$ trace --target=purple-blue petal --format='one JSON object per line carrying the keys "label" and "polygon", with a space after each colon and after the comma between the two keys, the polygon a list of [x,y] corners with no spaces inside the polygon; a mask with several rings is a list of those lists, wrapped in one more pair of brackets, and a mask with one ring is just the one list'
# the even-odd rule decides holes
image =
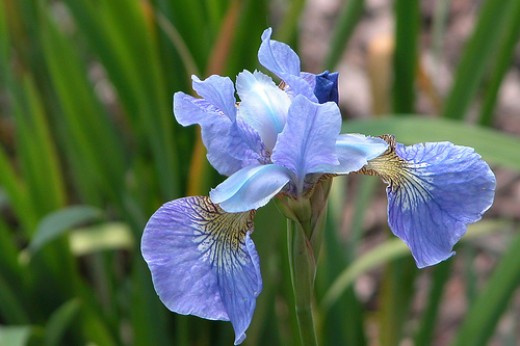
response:
{"label": "purple-blue petal", "polygon": [[387,189],[389,202],[388,207],[389,224],[394,234],[404,240],[410,248],[419,268],[438,263],[454,255],[453,247],[465,233],[468,224],[480,220],[483,214],[493,203],[496,180],[490,168],[472,148],[454,145],[447,142],[441,143],[428,143],[409,146],[397,145],[396,150],[397,155],[406,161],[400,176]]}
{"label": "purple-blue petal", "polygon": [[229,133],[228,151],[230,155],[242,162],[242,166],[252,165],[267,162],[268,160],[268,155],[264,145],[257,131],[246,123],[243,119],[237,117],[236,121],[232,126]]}
{"label": "purple-blue petal", "polygon": [[192,76],[192,85],[194,90],[209,103],[213,105],[229,118],[233,122],[236,115],[236,100],[234,96],[235,89],[233,83],[229,77],[222,77],[217,75],[213,75],[204,80],[200,80],[197,76]]}
{"label": "purple-blue petal", "polygon": [[231,321],[235,332],[235,344],[241,343],[245,338],[245,332],[250,324],[256,303],[256,299],[262,289],[262,284],[258,256],[250,236],[253,230],[252,213],[244,213],[230,214],[215,205],[206,197],[197,196],[178,199],[165,204],[151,217],[145,228],[141,243],[141,252],[151,271],[154,286],[162,302],[173,312],[198,316],[206,319]]}
{"label": "purple-blue petal", "polygon": [[297,96],[289,109],[286,126],[279,137],[271,158],[274,163],[287,167],[294,174],[297,193],[302,193],[305,176],[310,173],[322,173],[324,168],[339,164],[336,152],[336,139],[339,134],[341,123],[341,117],[339,109],[335,103],[331,102],[320,104],[314,103],[302,96]]}
{"label": "purple-blue petal", "polygon": [[263,66],[283,80],[287,85],[285,91],[294,98],[297,95],[302,95],[313,101],[318,101],[313,92],[314,82],[309,83],[305,76],[300,73],[300,60],[297,54],[286,44],[275,40],[271,40],[272,28],[267,28],[262,35],[262,41],[258,53],[258,57],[259,61]]}
{"label": "purple-blue petal", "polygon": [[271,41],[272,29],[268,27],[261,36],[262,42],[259,49],[258,56],[259,62],[266,68],[284,80],[284,76],[290,75],[299,76],[301,70],[300,65],[300,60],[298,56],[287,44],[273,40]]}
{"label": "purple-blue petal", "polygon": [[219,204],[221,208],[229,212],[242,212],[260,208],[269,202],[290,180],[290,172],[284,167],[273,164],[265,165],[247,166],[226,179],[226,180],[210,191],[210,197],[213,203]]}
{"label": "purple-blue petal", "polygon": [[203,99],[195,98],[181,92],[174,93],[174,114],[178,122],[184,126],[199,124],[201,127],[203,142],[207,149],[207,157],[212,166],[221,174],[228,176],[239,170],[243,166],[243,162],[229,152],[229,134],[232,123],[230,118],[212,104]]}
{"label": "purple-blue petal", "polygon": [[335,102],[337,105],[339,101],[338,78],[339,74],[337,72],[331,73],[324,71],[323,73],[316,75],[316,80],[314,89],[314,93],[319,103],[325,103],[330,101]]}
{"label": "purple-blue petal", "polygon": [[201,130],[203,142],[207,150],[207,159],[216,170],[221,174],[226,176],[230,176],[243,167],[244,164],[248,162],[248,157],[239,158],[230,151],[230,143],[231,139],[230,137],[231,127],[220,126],[222,125],[215,123],[207,126],[203,126]]}

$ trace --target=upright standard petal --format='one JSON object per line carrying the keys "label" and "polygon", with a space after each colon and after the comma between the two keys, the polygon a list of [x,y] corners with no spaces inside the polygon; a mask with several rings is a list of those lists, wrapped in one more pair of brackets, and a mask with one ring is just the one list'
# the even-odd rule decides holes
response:
{"label": "upright standard petal", "polygon": [[272,155],[272,162],[287,167],[295,176],[296,194],[303,193],[304,180],[306,175],[310,173],[324,173],[323,168],[339,164],[336,152],[336,139],[339,134],[341,123],[341,117],[339,109],[335,103],[331,102],[320,104],[314,103],[302,96],[297,96],[293,101],[289,110],[286,127],[279,136],[278,141]]}
{"label": "upright standard petal", "polygon": [[270,151],[272,151],[278,136],[285,126],[287,114],[291,102],[288,95],[275,85],[271,78],[258,71],[254,73],[245,70],[238,75],[236,85],[238,94],[241,100],[238,117],[254,129],[260,136],[266,148]]}
{"label": "upright standard petal", "polygon": [[258,52],[258,58],[260,63],[266,68],[283,80],[289,87],[285,90],[290,94],[294,96],[301,94],[313,101],[318,101],[313,93],[314,83],[311,84],[301,75],[300,60],[297,54],[286,44],[271,39],[272,29],[268,28],[262,33],[262,42]]}
{"label": "upright standard petal", "polygon": [[189,314],[208,319],[231,321],[235,332],[235,345],[241,343],[246,337],[245,332],[250,324],[256,303],[256,299],[262,289],[262,284],[258,256],[250,236],[253,229],[253,212],[231,214],[225,212],[206,197],[197,196],[178,199],[165,204],[151,217],[145,228],[141,243],[142,254],[151,271],[154,286],[162,302],[172,311],[182,314]]}
{"label": "upright standard petal", "polygon": [[389,185],[387,189],[388,199],[388,212],[389,224],[394,234],[406,242],[420,268],[436,264],[452,256],[454,244],[464,235],[468,224],[478,221],[484,212],[489,209],[493,202],[496,180],[490,168],[472,148],[454,145],[448,142],[428,143],[406,146],[399,144],[380,157],[370,162],[367,167],[377,172]]}
{"label": "upright standard petal", "polygon": [[281,78],[287,75],[299,76],[301,70],[300,65],[300,60],[298,56],[288,45],[271,39],[272,29],[268,28],[263,33],[261,37],[262,41],[258,54],[258,59],[263,66]]}
{"label": "upright standard petal", "polygon": [[235,173],[215,188],[210,191],[210,197],[213,203],[219,204],[226,212],[243,212],[249,210],[257,209],[267,204],[290,180],[290,172],[284,167],[272,164],[265,165],[248,166]]}

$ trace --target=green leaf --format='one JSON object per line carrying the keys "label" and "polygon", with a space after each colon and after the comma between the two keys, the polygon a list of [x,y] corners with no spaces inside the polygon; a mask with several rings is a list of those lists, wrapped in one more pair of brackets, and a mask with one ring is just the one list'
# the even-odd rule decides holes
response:
{"label": "green leaf", "polygon": [[[6,280],[3,275],[0,275],[0,295],[2,298],[2,304],[0,304],[0,314],[2,315],[4,323],[28,323],[29,321],[28,313],[24,309],[22,302],[24,302],[23,296],[19,293],[22,291],[26,291],[21,287],[17,287],[15,282]],[[3,344],[0,340],[0,346]],[[17,288],[15,290],[13,286]],[[1,341],[1,335],[0,338]]]}
{"label": "green leaf", "polygon": [[325,59],[324,65],[325,69],[334,70],[339,61],[356,26],[363,12],[365,5],[365,0],[351,0],[346,2],[340,14],[331,39],[330,49]]}
{"label": "green leaf", "polygon": [[454,343],[455,346],[466,346],[487,345],[490,338],[492,336],[499,319],[503,312],[508,308],[508,304],[513,294],[520,285],[520,261],[518,257],[518,250],[520,247],[520,235],[516,235],[516,238],[511,239],[509,248],[504,254],[489,280],[487,281],[487,285],[481,293],[470,307],[465,319],[460,328]]}
{"label": "green leaf", "polygon": [[133,234],[127,224],[119,222],[112,222],[110,223],[105,223],[86,228],[78,229],[70,234],[70,242],[72,253],[79,256],[103,250],[107,250],[124,249],[129,250],[133,248],[134,244]]}
{"label": "green leaf", "polygon": [[20,161],[23,175],[25,181],[31,191],[31,201],[40,216],[64,206],[65,200],[65,192],[64,181],[60,167],[58,157],[44,109],[41,95],[37,90],[33,79],[28,75],[23,78],[19,93],[13,96],[16,105],[14,114],[16,122],[17,146],[17,154]]}
{"label": "green leaf", "polygon": [[64,333],[69,326],[78,314],[80,306],[81,306],[79,300],[75,299],[72,299],[61,306],[51,315],[46,325],[45,330],[45,346],[59,346]]}
{"label": "green leaf", "polygon": [[488,126],[492,124],[493,114],[501,85],[504,77],[511,66],[513,54],[520,34],[520,1],[509,1],[509,8],[506,13],[504,21],[505,30],[503,42],[501,42],[500,46],[494,54],[496,58],[490,77],[489,83],[485,91],[485,95],[479,119],[480,124]]}
{"label": "green leaf", "polygon": [[0,326],[0,346],[26,346],[30,336],[32,332],[32,326]]}
{"label": "green leaf", "polygon": [[90,206],[74,206],[54,212],[50,214],[43,219],[38,226],[29,246],[29,252],[33,255],[46,244],[55,239],[66,232],[87,222],[91,222],[100,219],[103,214],[101,210]]}
{"label": "green leaf", "polygon": [[345,132],[357,132],[372,135],[393,134],[398,142],[408,144],[432,141],[450,141],[458,145],[463,145],[472,147],[489,163],[520,171],[520,138],[510,136],[495,130],[470,125],[455,121],[435,118],[421,118],[415,117],[405,118],[387,117],[389,118],[353,121],[344,124],[343,128]]}
{"label": "green leaf", "polygon": [[[325,295],[321,303],[324,310],[329,308],[334,305],[337,300],[348,287],[362,274],[383,264],[409,255],[409,251],[404,242],[397,238],[393,238],[375,247],[358,258],[338,276]],[[464,241],[499,231],[507,231],[511,230],[511,222],[502,220],[498,221],[484,221],[468,226],[468,230],[462,241]]]}
{"label": "green leaf", "polygon": [[395,33],[395,49],[393,63],[393,74],[394,78],[392,90],[393,108],[394,112],[403,114],[414,111],[415,95],[415,79],[417,68],[417,60],[418,50],[417,46],[420,18],[419,1],[400,0],[396,0],[394,5],[396,18]]}
{"label": "green leaf", "polygon": [[490,60],[496,53],[496,48],[502,34],[509,2],[518,0],[506,0],[502,1],[490,0],[486,0],[481,6],[475,28],[465,47],[454,77],[454,83],[451,90],[448,95],[442,115],[445,117],[455,119],[464,119],[466,113],[477,90],[483,79]]}

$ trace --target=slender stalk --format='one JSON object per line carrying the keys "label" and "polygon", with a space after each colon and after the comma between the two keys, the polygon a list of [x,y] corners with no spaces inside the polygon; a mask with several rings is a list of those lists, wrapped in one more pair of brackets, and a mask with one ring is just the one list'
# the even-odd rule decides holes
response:
{"label": "slender stalk", "polygon": [[289,257],[291,279],[295,301],[295,307],[301,343],[304,346],[318,346],[312,312],[312,302],[315,272],[316,272],[316,262],[314,256],[312,247],[302,227],[296,222],[287,218],[288,251]]}

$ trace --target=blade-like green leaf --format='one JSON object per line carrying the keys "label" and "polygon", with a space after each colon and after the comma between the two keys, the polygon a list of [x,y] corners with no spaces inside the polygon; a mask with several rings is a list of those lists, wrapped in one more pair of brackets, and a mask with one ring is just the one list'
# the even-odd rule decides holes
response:
{"label": "blade-like green leaf", "polygon": [[130,229],[127,224],[116,222],[105,223],[86,228],[77,229],[70,234],[70,239],[71,251],[76,255],[83,255],[103,250],[131,250],[134,245],[134,239]]}
{"label": "blade-like green leaf", "polygon": [[0,326],[0,346],[26,346],[31,335],[32,331],[32,326]]}
{"label": "blade-like green leaf", "polygon": [[350,38],[363,12],[365,4],[365,0],[350,0],[344,4],[344,6],[339,16],[337,24],[333,32],[329,51],[325,59],[324,65],[325,69],[334,70],[339,61]]}
{"label": "blade-like green leaf", "polygon": [[65,195],[64,180],[59,166],[59,162],[47,119],[45,115],[41,98],[32,79],[27,75],[23,80],[21,92],[16,95],[16,102],[15,113],[18,156],[22,164],[23,176],[31,191],[31,200],[40,216],[65,205]]}
{"label": "blade-like green leaf", "polygon": [[498,265],[489,279],[485,288],[470,307],[465,319],[458,332],[457,336],[453,345],[458,346],[468,346],[487,345],[489,340],[493,333],[501,315],[507,309],[509,300],[520,285],[520,262],[518,258],[518,250],[520,247],[520,235],[516,235],[511,241],[507,251],[503,255]]}
{"label": "blade-like green leaf", "polygon": [[65,303],[56,310],[50,317],[45,327],[45,335],[44,337],[46,346],[58,346],[66,330],[76,317],[79,311],[81,305],[78,299],[74,299]]}
{"label": "blade-like green leaf", "polygon": [[505,17],[509,8],[508,3],[515,0],[505,0],[501,1],[491,0],[487,0],[481,5],[475,28],[465,47],[454,77],[454,83],[449,93],[443,109],[442,116],[447,118],[456,119],[464,119],[475,94],[483,79],[490,60],[496,53],[496,48],[502,34],[505,23]]}
{"label": "blade-like green leaf", "polygon": [[[408,255],[409,251],[404,242],[397,238],[393,238],[377,246],[356,259],[354,263],[348,267],[338,276],[325,295],[321,303],[323,309],[327,309],[331,307],[341,295],[343,291],[347,288],[362,274],[369,270],[396,259]],[[500,220],[502,221],[481,221],[468,227],[468,231],[462,240],[464,241],[481,236],[499,231],[510,231],[512,226],[511,222]]]}
{"label": "blade-like green leaf", "polygon": [[42,15],[43,24],[41,32],[43,46],[50,77],[63,115],[54,120],[61,126],[60,143],[67,154],[74,171],[75,182],[82,195],[92,204],[99,204],[100,198],[108,195],[117,200],[124,175],[124,156],[121,142],[115,128],[100,102],[95,96],[92,86],[85,73],[85,67],[71,41],[60,31],[48,12],[44,11]]}
{"label": "blade-like green leaf", "polygon": [[447,261],[436,265],[432,272],[432,282],[428,296],[427,304],[422,316],[419,326],[414,338],[414,344],[417,345],[426,346],[431,345],[434,338],[437,319],[441,305],[445,286],[449,279],[452,271],[453,261]]}
{"label": "blade-like green leaf", "polygon": [[393,74],[394,78],[392,87],[393,111],[400,114],[409,113],[413,112],[415,107],[415,79],[417,68],[417,57],[418,55],[417,46],[420,18],[419,1],[397,0],[394,3],[396,21],[395,30],[395,49],[393,61]]}
{"label": "blade-like green leaf", "polygon": [[493,116],[493,111],[495,107],[499,90],[503,79],[506,73],[510,68],[514,50],[517,45],[520,34],[520,1],[509,1],[509,4],[503,5],[509,7],[506,12],[504,20],[505,24],[504,32],[504,37],[498,49],[494,54],[497,57],[491,73],[489,84],[486,89],[483,103],[479,118],[480,124],[488,126],[492,124]]}
{"label": "blade-like green leaf", "polygon": [[0,346],[26,346],[28,341],[31,336],[32,330],[32,326],[0,326]]}
{"label": "blade-like green leaf", "polygon": [[504,134],[498,131],[443,119],[421,118],[400,118],[388,117],[388,118],[368,120],[352,121],[344,124],[343,128],[345,132],[357,132],[372,135],[393,134],[398,142],[409,144],[431,141],[450,141],[458,145],[472,146],[488,163],[500,165],[520,172],[520,138]]}
{"label": "blade-like green leaf", "polygon": [[51,213],[41,221],[28,248],[31,254],[34,254],[46,244],[59,236],[75,227],[79,226],[87,222],[91,222],[95,220],[99,220],[103,214],[101,210],[90,206],[74,206]]}
{"label": "blade-like green leaf", "polygon": [[[3,322],[12,323],[29,323],[29,316],[23,305],[23,297],[20,297],[19,295],[21,291],[25,292],[25,289],[21,287],[13,287],[16,282],[7,280],[0,274],[0,294],[2,298],[2,304],[0,304],[0,314],[6,318]],[[0,345],[2,345],[1,341]]]}

